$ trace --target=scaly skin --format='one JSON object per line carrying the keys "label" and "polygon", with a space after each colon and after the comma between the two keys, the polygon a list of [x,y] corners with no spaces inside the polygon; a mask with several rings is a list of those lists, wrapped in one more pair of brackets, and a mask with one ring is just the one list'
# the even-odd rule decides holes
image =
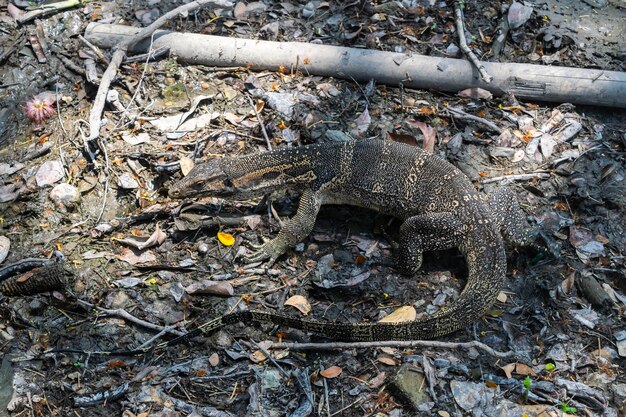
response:
{"label": "scaly skin", "polygon": [[247,311],[225,315],[201,326],[201,331],[209,333],[236,322],[265,321],[321,334],[332,339],[362,341],[431,339],[453,332],[469,325],[483,315],[493,304],[505,279],[506,261],[501,231],[509,238],[522,242],[531,236],[523,226],[525,222],[514,197],[506,191],[501,191],[489,201],[479,195],[464,174],[448,162],[409,145],[373,139],[340,143],[319,144],[250,155],[217,159],[198,165],[185,177],[170,188],[169,195],[174,198],[209,196],[240,199],[289,188],[302,194],[296,215],[286,222],[277,237],[260,247],[248,260],[268,260],[272,262],[310,233],[321,204],[346,204],[366,207],[397,217],[403,221],[400,231],[400,255],[404,271],[414,272],[421,266],[422,252],[457,247],[465,258],[469,271],[466,285],[459,297],[444,309],[429,318],[400,323],[371,323],[339,324],[294,318],[281,314],[258,311]]}

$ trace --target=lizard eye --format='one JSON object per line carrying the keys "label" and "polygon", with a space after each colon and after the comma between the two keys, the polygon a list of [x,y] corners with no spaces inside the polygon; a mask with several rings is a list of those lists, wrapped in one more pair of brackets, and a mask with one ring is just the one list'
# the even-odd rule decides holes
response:
{"label": "lizard eye", "polygon": [[233,184],[231,179],[227,178],[223,180],[223,183],[225,187],[233,187]]}

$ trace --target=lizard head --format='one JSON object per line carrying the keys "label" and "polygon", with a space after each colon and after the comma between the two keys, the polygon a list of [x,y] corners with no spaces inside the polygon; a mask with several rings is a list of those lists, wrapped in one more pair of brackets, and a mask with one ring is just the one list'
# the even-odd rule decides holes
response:
{"label": "lizard head", "polygon": [[233,195],[235,190],[229,175],[225,173],[221,165],[221,159],[214,159],[205,163],[197,165],[183,178],[179,181],[171,185],[168,191],[169,197],[178,199],[196,196],[202,196],[227,197]]}

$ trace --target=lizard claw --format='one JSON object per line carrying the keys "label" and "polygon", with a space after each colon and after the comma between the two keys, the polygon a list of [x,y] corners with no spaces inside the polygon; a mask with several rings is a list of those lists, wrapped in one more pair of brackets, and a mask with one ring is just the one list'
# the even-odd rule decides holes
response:
{"label": "lizard claw", "polygon": [[267,265],[268,267],[272,265],[276,262],[277,258],[285,252],[285,248],[278,242],[274,239],[269,239],[262,237],[264,243],[259,245],[257,244],[249,244],[254,249],[255,249],[253,253],[244,257],[244,261],[247,263],[251,263],[263,261],[268,260]]}

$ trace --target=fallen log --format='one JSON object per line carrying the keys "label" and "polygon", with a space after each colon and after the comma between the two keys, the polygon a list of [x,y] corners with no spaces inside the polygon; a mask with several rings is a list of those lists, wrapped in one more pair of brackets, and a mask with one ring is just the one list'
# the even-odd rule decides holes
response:
{"label": "fallen log", "polygon": [[[311,74],[363,81],[372,80],[397,87],[401,82],[405,87],[455,92],[471,87],[480,87],[498,95],[510,92],[520,99],[555,102],[564,102],[626,108],[626,73],[622,72],[527,64],[482,62],[489,74],[494,75],[490,85],[482,81],[476,69],[466,60],[399,53],[296,42],[274,42],[159,30],[155,32],[153,48],[167,47],[172,55],[186,63],[223,67],[246,66],[254,70],[269,70],[278,71],[281,67]],[[85,38],[101,48],[113,48],[141,29],[122,25],[91,23],[86,29]],[[146,53],[151,41],[146,40],[134,46],[130,51],[137,53]]]}

